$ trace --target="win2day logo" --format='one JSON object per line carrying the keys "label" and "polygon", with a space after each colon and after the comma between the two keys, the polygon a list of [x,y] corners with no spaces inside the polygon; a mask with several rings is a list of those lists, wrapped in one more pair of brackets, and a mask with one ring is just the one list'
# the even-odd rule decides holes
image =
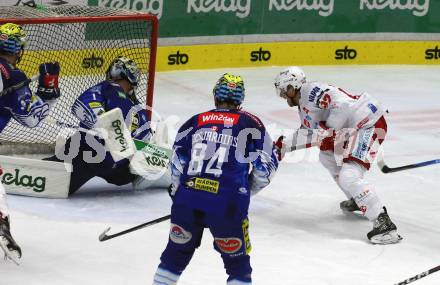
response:
{"label": "win2day logo", "polygon": [[436,47],[432,49],[427,49],[425,52],[425,59],[429,60],[436,59],[440,59],[440,50],[438,46],[434,46]]}
{"label": "win2day logo", "polygon": [[180,53],[179,49],[175,54],[170,54],[168,57],[168,65],[177,65],[182,64],[184,65],[188,63],[189,59],[189,55],[184,53]]}
{"label": "win2day logo", "polygon": [[338,60],[352,60],[356,58],[357,56],[357,51],[354,49],[349,49],[346,45],[344,49],[337,49],[335,52],[335,59]]}
{"label": "win2day logo", "polygon": [[92,57],[84,58],[82,62],[82,67],[86,69],[99,68],[101,68],[104,64],[104,59],[101,57],[97,57],[93,54],[90,56]]}
{"label": "win2day logo", "polygon": [[269,61],[271,57],[271,55],[270,51],[266,50],[263,50],[261,46],[259,49],[260,50],[252,51],[250,54],[250,60],[253,62],[260,61],[258,62],[265,61]]}

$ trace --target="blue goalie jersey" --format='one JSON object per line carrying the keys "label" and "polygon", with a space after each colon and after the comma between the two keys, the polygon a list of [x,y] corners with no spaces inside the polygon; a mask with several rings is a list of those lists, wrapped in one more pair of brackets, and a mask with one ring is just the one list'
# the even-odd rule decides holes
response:
{"label": "blue goalie jersey", "polygon": [[256,192],[268,185],[278,166],[278,163],[272,141],[263,124],[257,117],[245,111],[224,109],[216,109],[193,116],[180,129],[173,147],[173,155],[171,164],[173,188],[177,190],[174,199],[174,203],[184,205],[223,217],[243,217],[247,216],[251,192]]}
{"label": "blue goalie jersey", "polygon": [[80,120],[80,126],[87,129],[92,129],[97,120],[97,116],[107,111],[109,111],[115,108],[121,108],[125,121],[128,122],[128,127],[131,132],[132,137],[141,140],[148,140],[151,135],[151,130],[145,107],[140,104],[135,98],[130,98],[126,95],[121,87],[117,84],[107,81],[103,81],[87,90],[76,99],[71,109],[73,114]]}

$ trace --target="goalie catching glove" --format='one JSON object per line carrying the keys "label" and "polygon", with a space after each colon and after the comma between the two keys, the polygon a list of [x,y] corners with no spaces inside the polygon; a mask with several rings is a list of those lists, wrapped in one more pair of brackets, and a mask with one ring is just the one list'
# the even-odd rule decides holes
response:
{"label": "goalie catching glove", "polygon": [[60,70],[60,66],[58,62],[50,62],[48,63],[44,63],[40,64],[39,69],[40,74],[38,80],[38,85],[36,94],[45,101],[55,99],[60,96],[60,90],[58,86],[58,82]]}

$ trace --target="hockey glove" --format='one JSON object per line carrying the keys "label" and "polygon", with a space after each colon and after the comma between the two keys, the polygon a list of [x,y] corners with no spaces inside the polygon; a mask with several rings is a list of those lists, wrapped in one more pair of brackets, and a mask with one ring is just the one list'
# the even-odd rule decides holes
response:
{"label": "hockey glove", "polygon": [[39,81],[37,89],[37,94],[40,98],[44,100],[44,101],[58,98],[60,95],[60,90],[58,86],[58,82],[60,70],[60,66],[58,62],[50,62],[46,63],[40,64],[39,69]]}
{"label": "hockey glove", "polygon": [[283,150],[283,141],[285,137],[283,136],[278,136],[280,137],[276,140],[278,141],[274,141],[273,144],[275,148],[278,160],[279,161],[281,161],[283,159],[285,152]]}
{"label": "hockey glove", "polygon": [[319,124],[318,129],[318,138],[320,142],[320,150],[323,151],[334,151],[334,145],[336,134],[336,132],[332,129],[328,128],[325,121],[321,121]]}

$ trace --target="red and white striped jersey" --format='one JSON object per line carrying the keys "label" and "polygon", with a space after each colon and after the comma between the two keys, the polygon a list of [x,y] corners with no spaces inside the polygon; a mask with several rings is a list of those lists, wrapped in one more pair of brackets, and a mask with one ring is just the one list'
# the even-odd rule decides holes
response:
{"label": "red and white striped jersey", "polygon": [[308,82],[301,87],[300,93],[299,112],[302,126],[309,129],[317,129],[320,121],[326,121],[326,126],[333,129],[338,130],[345,128],[354,128],[358,129],[371,127],[378,119],[384,115],[384,110],[380,102],[367,93],[363,93],[359,95],[353,95],[340,88],[323,83],[317,82]]}

